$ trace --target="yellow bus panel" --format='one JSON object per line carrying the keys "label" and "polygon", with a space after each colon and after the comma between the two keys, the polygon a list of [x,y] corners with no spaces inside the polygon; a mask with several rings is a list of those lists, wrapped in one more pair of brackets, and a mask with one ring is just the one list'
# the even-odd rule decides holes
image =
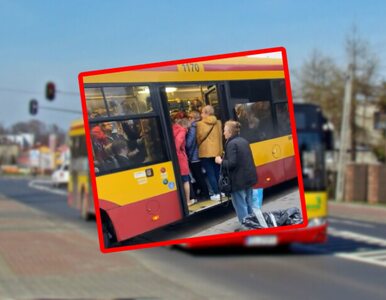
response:
{"label": "yellow bus panel", "polygon": [[136,202],[176,190],[176,182],[172,164],[170,161],[163,163],[157,164],[130,170],[113,173],[96,177],[97,190],[99,199],[109,201],[121,206]]}
{"label": "yellow bus panel", "polygon": [[69,132],[69,136],[74,136],[85,135],[85,132],[83,120],[76,120],[71,123],[71,126]]}
{"label": "yellow bus panel", "polygon": [[159,72],[129,71],[122,72],[107,74],[95,75],[91,77],[84,77],[84,83],[136,83],[147,82],[151,83],[158,82],[191,82],[191,83],[203,81],[241,80],[256,79],[279,79],[284,78],[284,71],[269,71],[263,72],[251,71],[229,72],[198,72],[196,73],[192,72],[180,73],[175,71],[165,72]]}
{"label": "yellow bus panel", "polygon": [[295,155],[294,152],[294,148],[292,139],[292,135],[284,136],[268,140],[257,142],[250,145],[252,152],[254,160],[256,166],[260,166],[271,162],[290,157]]}
{"label": "yellow bus panel", "polygon": [[327,215],[327,192],[307,192],[306,190],[305,195],[306,205],[307,211],[307,215],[309,219],[313,218],[322,217],[326,217]]}

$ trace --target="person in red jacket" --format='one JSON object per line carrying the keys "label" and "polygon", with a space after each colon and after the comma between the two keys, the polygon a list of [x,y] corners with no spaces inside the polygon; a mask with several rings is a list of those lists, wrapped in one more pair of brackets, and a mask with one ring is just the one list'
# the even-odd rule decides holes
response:
{"label": "person in red jacket", "polygon": [[186,138],[187,130],[189,126],[189,122],[187,116],[182,112],[177,112],[172,115],[173,124],[172,127],[175,143],[177,156],[179,164],[181,176],[183,183],[184,190],[187,201],[188,207],[196,203],[196,199],[190,199],[190,178],[189,174],[190,172],[189,168],[188,159],[185,148],[186,142]]}
{"label": "person in red jacket", "polygon": [[102,164],[108,157],[108,155],[106,151],[106,147],[112,142],[112,140],[110,141],[106,133],[106,129],[108,129],[112,128],[112,126],[110,122],[105,122],[93,127],[91,130],[91,136],[92,142],[95,158],[96,159],[98,164]]}

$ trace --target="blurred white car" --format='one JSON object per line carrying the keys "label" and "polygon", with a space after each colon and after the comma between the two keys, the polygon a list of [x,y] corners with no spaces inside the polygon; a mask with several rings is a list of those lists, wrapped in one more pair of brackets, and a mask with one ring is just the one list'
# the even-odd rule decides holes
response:
{"label": "blurred white car", "polygon": [[60,165],[58,169],[57,169],[53,172],[51,177],[52,181],[52,184],[55,186],[67,185],[69,180],[69,165],[67,164],[63,164],[61,165]]}

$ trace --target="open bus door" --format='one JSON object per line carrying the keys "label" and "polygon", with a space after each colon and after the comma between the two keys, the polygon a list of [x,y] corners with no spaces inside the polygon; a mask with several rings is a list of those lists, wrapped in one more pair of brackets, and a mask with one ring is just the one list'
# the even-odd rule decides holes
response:
{"label": "open bus door", "polygon": [[205,96],[204,95],[206,105],[211,105],[214,109],[215,114],[218,119],[220,119],[220,113],[221,109],[219,103],[219,99],[217,86],[215,85],[214,85],[210,87],[209,88],[204,94]]}
{"label": "open bus door", "polygon": [[219,121],[220,119],[224,125],[225,121],[226,121],[230,119],[230,115],[231,115],[228,110],[228,107],[226,99],[225,88],[225,84],[223,83],[218,83],[218,84],[210,86],[206,92],[204,94],[205,104],[213,106],[215,114],[215,115]]}
{"label": "open bus door", "polygon": [[171,104],[168,96],[168,92],[174,91],[175,87],[162,86],[152,94],[160,95],[158,110],[161,117],[161,124],[165,139],[166,143],[165,143],[169,157],[173,167],[173,176],[175,179],[175,184],[177,188],[175,191],[175,197],[178,197],[179,201],[179,209],[182,215],[189,215],[189,210],[187,204],[187,200],[185,196],[184,191],[182,179],[180,173],[180,169],[177,156],[173,134],[172,126],[172,122],[170,114],[173,110],[184,110],[184,105],[183,101],[179,101]]}
{"label": "open bus door", "polygon": [[[224,123],[227,119],[226,101],[221,100],[226,98],[219,94],[218,91],[225,91],[224,84],[218,84],[214,85],[212,84],[198,83],[196,84],[178,84],[161,86],[159,90],[161,97],[160,101],[162,110],[161,115],[164,116],[165,134],[173,162],[175,175],[181,201],[181,208],[186,216],[187,215],[200,211],[219,204],[209,199],[202,199],[197,203],[191,206],[187,206],[187,200],[184,193],[183,183],[180,175],[180,170],[175,147],[174,138],[172,132],[172,123],[170,115],[172,112],[181,111],[187,113],[194,110],[200,111],[205,105],[212,105],[214,108],[216,118]],[[194,188],[191,184],[190,189]]]}

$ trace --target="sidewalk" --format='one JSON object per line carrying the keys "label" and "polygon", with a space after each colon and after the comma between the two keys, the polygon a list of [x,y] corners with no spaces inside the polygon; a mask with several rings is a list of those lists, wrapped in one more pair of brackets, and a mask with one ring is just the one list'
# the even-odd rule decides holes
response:
{"label": "sidewalk", "polygon": [[[284,196],[270,199],[266,200],[266,202],[263,201],[262,211],[264,212],[295,207],[301,209],[299,191],[297,189]],[[216,225],[212,227],[198,233],[191,237],[207,236],[211,235],[227,233],[231,233],[240,228],[240,224],[236,216],[222,223]]]}
{"label": "sidewalk", "polygon": [[374,205],[367,204],[363,203],[353,203],[341,202],[329,201],[328,205],[328,212],[329,216],[348,218],[357,220],[362,221],[366,221],[386,224],[386,206]]}
{"label": "sidewalk", "polygon": [[19,202],[0,195],[0,299],[58,299],[79,298],[96,299],[134,298],[193,299],[202,299],[197,293],[156,274],[139,262],[134,253],[122,253],[102,254],[99,249],[96,232],[84,227],[54,218]]}

